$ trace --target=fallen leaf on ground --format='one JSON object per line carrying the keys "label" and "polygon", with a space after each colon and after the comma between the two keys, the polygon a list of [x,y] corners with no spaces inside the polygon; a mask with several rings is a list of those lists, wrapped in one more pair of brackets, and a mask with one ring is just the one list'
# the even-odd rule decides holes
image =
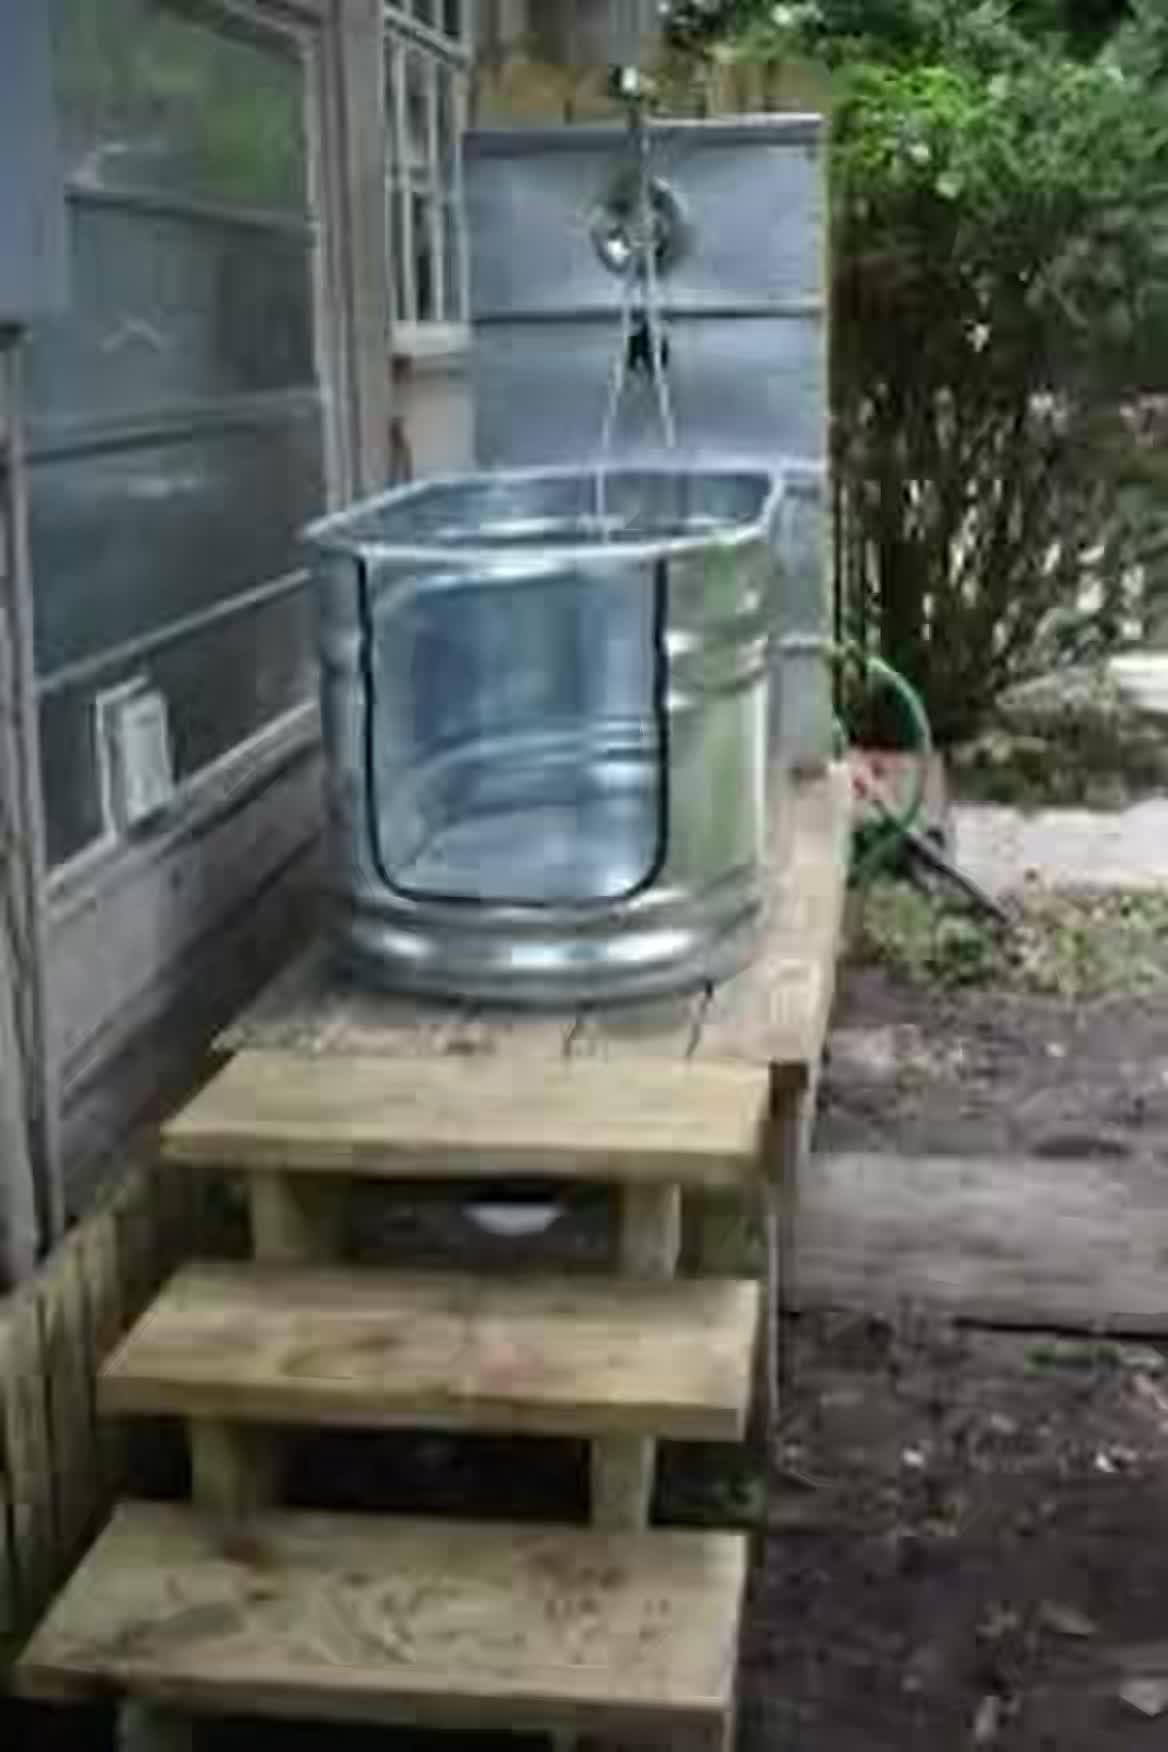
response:
{"label": "fallen leaf on ground", "polygon": [[1074,1607],[1048,1601],[1042,1604],[1039,1611],[1039,1622],[1045,1628],[1056,1634],[1071,1638],[1089,1638],[1097,1634],[1097,1626],[1088,1616]]}
{"label": "fallen leaf on ground", "polygon": [[1142,1678],[1130,1680],[1120,1687],[1118,1694],[1122,1701],[1139,1714],[1149,1719],[1156,1719],[1168,1712],[1168,1678]]}
{"label": "fallen leaf on ground", "polygon": [[1002,1706],[1001,1699],[994,1695],[988,1695],[982,1698],[975,1716],[972,1731],[972,1744],[976,1747],[988,1747],[998,1739],[1002,1722]]}
{"label": "fallen leaf on ground", "polygon": [[1141,1373],[1134,1376],[1131,1383],[1133,1394],[1154,1416],[1160,1427],[1168,1432],[1168,1395],[1162,1387],[1145,1373]]}
{"label": "fallen leaf on ground", "polygon": [[1020,1621],[1018,1613],[1011,1608],[1001,1605],[994,1605],[978,1627],[977,1634],[980,1639],[986,1641],[997,1641],[1017,1631]]}

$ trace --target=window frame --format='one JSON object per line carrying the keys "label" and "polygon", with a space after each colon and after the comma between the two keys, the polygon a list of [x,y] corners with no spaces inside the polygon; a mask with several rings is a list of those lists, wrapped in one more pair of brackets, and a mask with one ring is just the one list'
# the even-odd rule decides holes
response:
{"label": "window frame", "polygon": [[[396,356],[419,361],[466,352],[469,336],[469,260],[461,143],[468,121],[473,58],[469,0],[461,0],[459,34],[453,38],[416,19],[403,5],[384,5],[384,47],[387,93],[386,195],[392,351]],[[415,68],[421,84],[423,112],[421,140],[411,131],[411,74]],[[422,297],[424,282],[418,266],[424,258],[429,264],[429,298]],[[418,244],[419,214],[426,233],[424,251]],[[443,137],[444,112],[448,136]]]}

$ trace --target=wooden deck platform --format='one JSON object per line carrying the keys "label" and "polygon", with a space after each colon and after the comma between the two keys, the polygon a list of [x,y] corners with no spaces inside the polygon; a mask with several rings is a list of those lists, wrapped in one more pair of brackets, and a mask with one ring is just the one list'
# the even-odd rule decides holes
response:
{"label": "wooden deck platform", "polygon": [[220,1037],[216,1045],[225,1053],[253,1050],[385,1056],[492,1056],[611,1060],[623,1064],[661,1057],[702,1062],[737,1059],[803,1080],[819,1062],[833,991],[846,879],[852,810],[851,780],[844,765],[791,782],[776,822],[761,952],[749,968],[726,984],[669,1000],[614,1007],[582,1007],[554,1016],[476,1006],[427,1004],[374,993],[343,977],[322,944],[311,945]]}

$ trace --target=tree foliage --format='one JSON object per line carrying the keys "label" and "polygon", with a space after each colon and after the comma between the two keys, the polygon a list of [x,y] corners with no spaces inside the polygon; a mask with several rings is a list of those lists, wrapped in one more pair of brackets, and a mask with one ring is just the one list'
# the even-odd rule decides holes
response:
{"label": "tree foliage", "polygon": [[[852,628],[922,686],[941,737],[964,736],[999,689],[1033,666],[1058,630],[1105,640],[1116,632],[1130,562],[1132,446],[1148,396],[1168,388],[1168,236],[1168,105],[1161,85],[1168,37],[1160,6],[1060,0],[968,4],[968,0],[791,0],[791,4],[705,9],[718,51],[771,58],[811,53],[832,66],[836,101],[833,156],[834,275],[833,418],[844,606]],[[1091,584],[1096,606],[1087,626],[1078,610]]]}

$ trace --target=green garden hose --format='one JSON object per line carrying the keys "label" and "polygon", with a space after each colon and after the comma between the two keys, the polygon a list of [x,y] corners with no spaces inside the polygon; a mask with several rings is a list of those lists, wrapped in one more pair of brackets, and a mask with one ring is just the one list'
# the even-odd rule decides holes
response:
{"label": "green garden hose", "polygon": [[[867,883],[894,858],[900,846],[915,830],[925,806],[930,758],[934,750],[932,731],[923,702],[910,682],[882,658],[868,654],[854,644],[839,644],[829,639],[793,639],[784,642],[784,651],[805,653],[812,650],[841,666],[850,665],[858,671],[870,694],[881,691],[891,694],[903,708],[905,723],[917,758],[913,784],[906,804],[897,810],[879,800],[880,820],[868,836],[868,844],[854,847],[852,880],[857,883]],[[846,750],[849,740],[846,728],[837,717],[835,725],[841,748]]]}

